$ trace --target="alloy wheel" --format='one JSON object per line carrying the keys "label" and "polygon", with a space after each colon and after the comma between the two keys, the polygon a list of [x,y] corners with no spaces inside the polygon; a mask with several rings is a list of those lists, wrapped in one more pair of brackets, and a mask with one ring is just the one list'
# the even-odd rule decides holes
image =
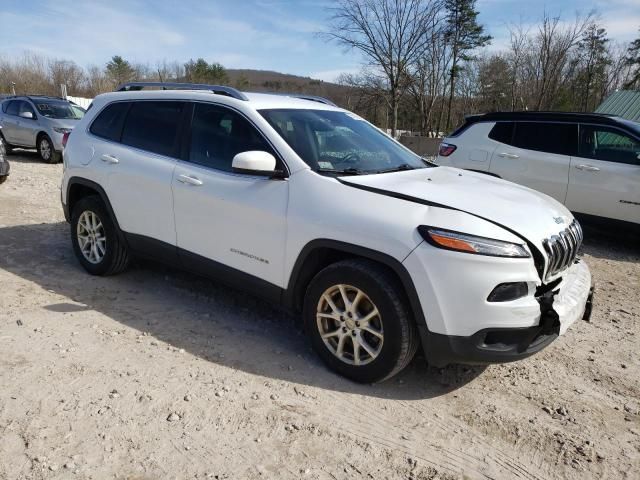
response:
{"label": "alloy wheel", "polygon": [[51,145],[47,139],[43,137],[40,141],[40,153],[42,158],[46,161],[50,159],[52,154],[51,149]]}
{"label": "alloy wheel", "polygon": [[332,354],[347,364],[359,366],[365,365],[375,360],[380,354],[384,340],[384,333],[381,315],[377,307],[363,291],[356,287],[344,284],[338,284],[327,289],[321,296],[316,309],[316,323],[321,337],[325,345]]}
{"label": "alloy wheel", "polygon": [[76,232],[79,247],[85,259],[93,264],[97,264],[101,262],[106,252],[106,237],[103,225],[99,217],[94,212],[87,210],[82,213],[78,220]]}

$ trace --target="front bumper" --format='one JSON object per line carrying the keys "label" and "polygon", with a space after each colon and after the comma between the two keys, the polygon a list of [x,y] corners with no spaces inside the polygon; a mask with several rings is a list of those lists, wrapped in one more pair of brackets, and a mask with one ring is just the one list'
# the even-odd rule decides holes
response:
{"label": "front bumper", "polygon": [[[445,290],[439,291],[436,284],[424,285],[425,290],[419,290],[421,297],[430,286],[432,298],[437,299],[437,308],[424,308],[427,324],[419,326],[424,352],[429,363],[439,367],[454,363],[482,364],[509,362],[525,358],[545,348],[568,329],[573,322],[590,314],[592,297],[591,275],[587,265],[581,260],[564,271],[560,282],[551,288],[543,286],[537,289],[536,294],[511,302],[488,303],[483,296],[477,294],[480,288],[478,284],[484,284],[488,288],[501,282],[495,275],[504,276],[511,268],[501,261],[493,265],[476,265],[472,271],[456,272],[451,271],[456,265],[450,263],[448,271],[438,271],[438,279],[457,276],[459,281]],[[521,280],[527,280],[527,270],[521,270]],[[441,319],[441,324],[430,322],[434,316]],[[476,291],[476,302],[467,294]],[[453,302],[453,306],[446,304],[442,302]],[[470,331],[471,324],[477,327]],[[455,311],[455,317],[448,314]],[[460,309],[459,305],[464,305],[464,310]],[[472,263],[477,260],[472,256]]]}

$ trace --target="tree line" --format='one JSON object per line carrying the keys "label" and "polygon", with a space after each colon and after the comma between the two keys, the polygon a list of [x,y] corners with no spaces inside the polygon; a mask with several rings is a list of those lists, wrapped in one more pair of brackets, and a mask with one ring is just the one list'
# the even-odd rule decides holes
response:
{"label": "tree line", "polygon": [[366,62],[361,72],[342,76],[339,82],[359,90],[359,95],[350,97],[354,109],[366,110],[365,116],[395,132],[399,128],[431,135],[449,131],[463,120],[464,114],[503,110],[544,110],[593,111],[609,93],[621,88],[640,88],[640,38],[628,45],[613,44],[595,13],[577,14],[571,21],[545,13],[535,25],[512,24],[508,26],[509,42],[505,48],[490,51],[486,48],[493,39],[479,22],[476,0],[338,0],[338,4],[332,11],[330,26],[323,34],[327,39],[360,53]]}
{"label": "tree line", "polygon": [[[195,83],[223,84],[228,82],[227,72],[221,64],[215,62],[209,63],[201,58],[196,60],[192,59],[184,63],[164,60],[158,62],[153,66],[147,64],[133,63],[118,55],[113,56],[104,66],[91,65],[85,69],[71,60],[49,59],[40,55],[27,52],[20,57],[13,59],[0,59],[0,92],[9,93],[14,89],[16,94],[32,94],[61,95],[61,84],[65,84],[70,95],[92,98],[101,93],[112,91],[121,83],[139,80],[166,82],[171,81]],[[236,81],[243,83],[241,78]]]}
{"label": "tree line", "polygon": [[508,26],[509,40],[502,49],[487,48],[493,40],[479,20],[475,0],[336,0],[335,6],[329,9],[329,19],[323,37],[348,49],[359,52],[365,63],[360,73],[341,75],[337,85],[295,77],[293,82],[269,81],[251,83],[242,75],[230,76],[223,65],[200,58],[184,62],[161,60],[152,65],[131,62],[116,54],[106,64],[82,67],[70,60],[48,58],[28,52],[17,58],[0,58],[0,93],[60,94],[60,85],[65,84],[70,95],[89,97],[115,89],[119,84],[136,80],[226,84],[242,89],[288,91],[330,96],[335,102],[395,133],[400,129],[433,136],[448,132],[462,121],[467,114],[491,111],[530,110],[592,111],[612,92],[621,88],[640,89],[640,38],[626,45],[612,42],[595,13],[577,14],[570,20],[544,13],[536,24],[513,24]]}

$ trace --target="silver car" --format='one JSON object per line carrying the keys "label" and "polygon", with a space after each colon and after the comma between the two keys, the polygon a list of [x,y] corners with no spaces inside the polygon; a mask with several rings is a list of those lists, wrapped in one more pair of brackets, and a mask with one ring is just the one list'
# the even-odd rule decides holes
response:
{"label": "silver car", "polygon": [[0,115],[0,134],[3,139],[7,153],[11,153],[14,147],[36,148],[42,160],[48,163],[56,163],[60,161],[63,147],[62,140],[65,133],[69,133],[84,115],[85,111],[81,107],[61,98],[44,96],[18,96],[5,99],[1,104]]}
{"label": "silver car", "polygon": [[0,184],[4,183],[7,179],[10,171],[10,166],[7,158],[6,160],[4,142],[0,136]]}

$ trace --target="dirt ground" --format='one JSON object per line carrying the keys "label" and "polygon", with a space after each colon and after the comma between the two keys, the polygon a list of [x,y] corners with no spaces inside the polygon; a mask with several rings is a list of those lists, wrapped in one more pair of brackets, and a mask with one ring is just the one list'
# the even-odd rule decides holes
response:
{"label": "dirt ground", "polygon": [[429,368],[420,356],[398,377],[373,387],[354,384],[325,370],[287,314],[272,306],[215,283],[154,264],[140,262],[118,277],[100,278],[88,276],[74,258],[58,195],[62,166],[40,164],[32,152],[12,157],[12,176],[0,188],[0,479],[206,479],[354,479],[535,479],[640,478],[640,241],[625,235],[610,237],[587,229],[584,253],[598,287],[592,323],[579,322],[541,354],[517,363],[479,368],[455,366],[444,369]]}

